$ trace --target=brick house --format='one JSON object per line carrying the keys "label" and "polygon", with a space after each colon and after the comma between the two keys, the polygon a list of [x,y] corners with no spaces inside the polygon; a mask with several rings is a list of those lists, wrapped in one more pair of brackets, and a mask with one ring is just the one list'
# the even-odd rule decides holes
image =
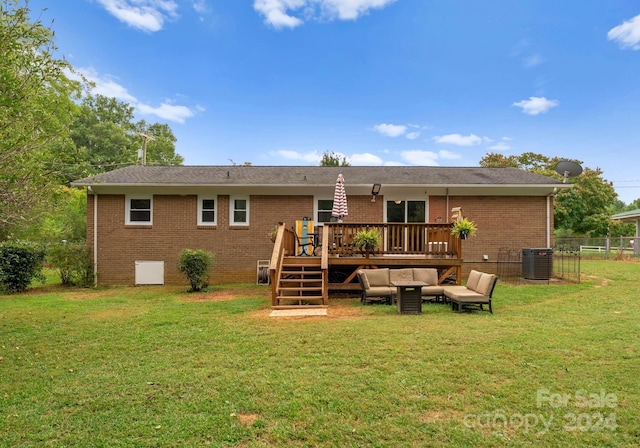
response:
{"label": "brick house", "polygon": [[[453,208],[460,207],[465,217],[474,221],[479,228],[477,236],[463,242],[464,273],[479,266],[484,271],[495,272],[498,250],[502,248],[551,247],[553,243],[553,196],[556,189],[570,186],[560,181],[514,168],[391,166],[387,167],[247,166],[131,166],[76,181],[72,185],[87,187],[87,241],[90,246],[99,284],[125,285],[144,284],[185,284],[186,280],[177,269],[178,256],[182,249],[203,249],[215,253],[215,261],[211,279],[214,284],[256,281],[258,260],[270,260],[274,246],[268,235],[279,222],[290,228],[303,217],[311,218],[317,228],[332,220],[331,211],[336,180],[339,174],[344,175],[349,211],[343,223],[449,223]],[[379,195],[372,195],[373,184],[380,184]]]}

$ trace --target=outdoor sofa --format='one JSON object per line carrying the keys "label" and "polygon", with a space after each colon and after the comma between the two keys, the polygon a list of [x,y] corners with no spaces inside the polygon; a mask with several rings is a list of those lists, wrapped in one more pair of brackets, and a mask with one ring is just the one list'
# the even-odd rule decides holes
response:
{"label": "outdoor sofa", "polygon": [[488,305],[488,311],[492,312],[492,296],[498,277],[493,274],[485,273],[475,270],[471,270],[465,285],[438,284],[438,271],[434,268],[402,268],[397,269],[381,268],[377,269],[363,269],[356,271],[361,288],[361,299],[362,303],[383,302],[391,305],[396,298],[398,288],[391,283],[405,281],[422,281],[428,285],[421,288],[423,300],[434,300],[438,302],[451,303],[453,311],[461,312],[465,309],[477,309],[484,310],[484,305]]}
{"label": "outdoor sofa", "polygon": [[438,271],[434,268],[400,268],[396,269],[384,268],[377,269],[361,269],[356,272],[359,280],[362,292],[361,299],[362,303],[381,301],[390,304],[395,300],[397,293],[397,287],[392,284],[392,282],[410,281],[422,281],[428,285],[421,288],[422,296],[424,300],[444,300],[444,291],[442,286],[438,284]]}
{"label": "outdoor sofa", "polygon": [[471,309],[476,308],[484,311],[484,305],[488,305],[488,309],[492,314],[492,296],[498,277],[493,274],[484,273],[476,270],[471,270],[465,286],[459,285],[447,285],[443,286],[445,299],[450,302],[452,306],[452,310],[460,312],[464,309]]}

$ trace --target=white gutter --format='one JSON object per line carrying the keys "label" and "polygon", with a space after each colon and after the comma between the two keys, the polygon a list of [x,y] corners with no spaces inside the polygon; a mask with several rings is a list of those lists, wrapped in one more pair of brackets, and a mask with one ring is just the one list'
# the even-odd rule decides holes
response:
{"label": "white gutter", "polygon": [[547,197],[547,218],[546,241],[546,247],[551,249],[551,230],[552,228],[551,221],[553,218],[553,200],[554,194],[548,194]]}
{"label": "white gutter", "polygon": [[98,248],[97,244],[98,240],[97,232],[98,230],[98,193],[94,192],[90,185],[87,190],[92,193],[94,197],[93,220],[93,251],[94,287],[98,287]]}

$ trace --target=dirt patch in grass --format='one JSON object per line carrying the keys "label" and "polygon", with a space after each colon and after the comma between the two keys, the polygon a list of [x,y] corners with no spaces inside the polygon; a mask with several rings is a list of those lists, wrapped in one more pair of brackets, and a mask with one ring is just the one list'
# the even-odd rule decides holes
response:
{"label": "dirt patch in grass", "polygon": [[64,300],[88,300],[99,299],[108,297],[112,297],[120,293],[114,289],[114,291],[92,292],[84,292],[76,294],[71,294],[64,297]]}
{"label": "dirt patch in grass", "polygon": [[217,302],[234,300],[249,297],[264,296],[265,300],[269,296],[262,291],[247,290],[246,288],[232,289],[228,289],[222,289],[204,292],[188,293],[179,297],[181,301],[192,302]]}
{"label": "dirt patch in grass", "polygon": [[258,419],[260,417],[256,414],[239,414],[237,417],[239,423],[245,426],[249,426],[253,425]]}

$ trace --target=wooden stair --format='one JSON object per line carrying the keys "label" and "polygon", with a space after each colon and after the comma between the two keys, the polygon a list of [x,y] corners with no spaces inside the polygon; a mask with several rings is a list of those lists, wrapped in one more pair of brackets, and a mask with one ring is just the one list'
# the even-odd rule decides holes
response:
{"label": "wooden stair", "polygon": [[301,257],[285,256],[282,263],[282,267],[280,277],[277,281],[275,302],[271,309],[326,308],[325,286],[326,282],[325,274],[321,268],[321,261],[320,257]]}

